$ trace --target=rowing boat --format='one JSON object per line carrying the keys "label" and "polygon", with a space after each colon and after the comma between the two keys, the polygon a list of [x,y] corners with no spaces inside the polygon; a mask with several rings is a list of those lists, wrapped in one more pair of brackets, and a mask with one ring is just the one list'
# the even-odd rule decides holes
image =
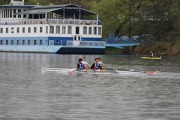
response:
{"label": "rowing boat", "polygon": [[125,76],[129,75],[127,76],[132,75],[142,75],[140,76],[144,75],[142,76],[147,75],[156,75],[156,71],[148,71],[146,72],[142,71],[126,70],[119,70],[115,69],[107,70],[97,70],[87,69],[81,70],[77,70],[74,68],[70,69],[66,68],[50,68],[46,66],[47,67],[42,67],[41,71],[44,72],[57,72],[63,74],[72,74],[76,73],[89,74],[105,75],[121,75]]}
{"label": "rowing boat", "polygon": [[141,59],[152,60],[161,60],[161,56],[157,57],[152,57],[145,56],[141,57]]}
{"label": "rowing boat", "polygon": [[56,68],[42,67],[41,70],[43,72],[51,72],[66,73],[70,74],[75,73],[80,73],[95,74],[110,74],[116,71],[114,71],[110,70],[112,71],[106,70],[108,71],[100,70],[92,70],[90,69],[78,70],[74,68],[70,69],[66,68]]}
{"label": "rowing boat", "polygon": [[116,73],[123,75],[127,75],[132,74],[130,75],[141,74],[145,74],[145,72],[143,71],[137,71],[131,70],[129,71],[125,70],[127,71],[123,70],[115,70]]}

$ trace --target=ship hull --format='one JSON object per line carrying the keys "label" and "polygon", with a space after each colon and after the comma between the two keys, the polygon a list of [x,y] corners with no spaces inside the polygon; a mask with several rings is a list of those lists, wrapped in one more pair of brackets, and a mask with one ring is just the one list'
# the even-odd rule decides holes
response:
{"label": "ship hull", "polygon": [[65,47],[58,45],[51,46],[41,45],[32,46],[24,45],[20,46],[22,45],[16,46],[18,45],[1,45],[0,47],[0,51],[3,52],[15,52],[36,53],[44,53],[61,54],[104,54],[105,52],[105,48],[93,48],[77,47]]}
{"label": "ship hull", "polygon": [[56,54],[105,54],[105,48],[80,48],[74,47],[70,48],[68,47],[64,47],[66,48],[62,48],[57,51]]}

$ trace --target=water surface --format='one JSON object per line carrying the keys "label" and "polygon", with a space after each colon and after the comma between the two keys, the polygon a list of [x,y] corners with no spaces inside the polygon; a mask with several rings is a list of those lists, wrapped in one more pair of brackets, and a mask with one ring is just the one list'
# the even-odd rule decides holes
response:
{"label": "water surface", "polygon": [[159,75],[152,76],[136,75],[104,75],[82,74],[63,74],[55,72],[41,72],[41,67],[47,65],[51,67],[66,68],[75,68],[78,58],[82,57],[82,55],[67,55],[45,54],[9,53],[0,53],[0,119],[17,120],[29,119],[36,120],[180,120],[180,75],[179,77],[180,70],[180,57],[177,56],[165,57],[161,60],[141,60],[139,56],[108,55],[85,55],[89,63],[93,63],[95,57],[102,57],[104,62],[109,66],[108,67],[125,70],[148,71],[158,71]]}

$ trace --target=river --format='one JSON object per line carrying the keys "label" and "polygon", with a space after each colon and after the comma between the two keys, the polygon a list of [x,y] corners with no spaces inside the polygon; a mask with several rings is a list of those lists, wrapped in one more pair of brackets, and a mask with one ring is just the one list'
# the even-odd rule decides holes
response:
{"label": "river", "polygon": [[60,68],[76,68],[77,60],[84,55],[69,55],[47,54],[19,53],[8,53],[2,52],[0,55],[0,120],[180,120],[180,56],[163,56],[161,60],[141,60],[139,56],[113,55],[85,55],[88,62],[92,64],[95,57],[102,57],[103,62],[107,64],[108,67],[125,70],[146,71],[157,71],[158,75],[135,75],[131,74],[123,75],[104,75],[82,74],[63,74],[56,72],[42,72],[41,70],[42,66],[46,66]]}

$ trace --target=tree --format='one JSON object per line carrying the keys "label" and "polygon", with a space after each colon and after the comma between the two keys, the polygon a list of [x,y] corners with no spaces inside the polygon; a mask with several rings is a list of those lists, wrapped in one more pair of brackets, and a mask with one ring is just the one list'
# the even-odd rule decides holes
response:
{"label": "tree", "polygon": [[1,0],[0,3],[0,5],[5,4],[9,4],[10,2],[10,0]]}
{"label": "tree", "polygon": [[[95,10],[99,13],[102,18],[103,22],[103,26],[105,27],[105,33],[106,35],[111,32],[114,32],[116,35],[129,34],[129,36],[131,36],[132,26],[133,28],[132,23],[133,21],[137,21],[137,17],[142,4],[143,0],[139,1],[140,0],[110,0],[112,1],[106,0],[104,0],[98,3],[96,1],[94,4],[94,10]],[[106,25],[108,29],[108,31],[107,32]]]}
{"label": "tree", "polygon": [[103,23],[103,30],[104,36],[108,36],[109,33],[114,32],[116,36],[127,35],[130,37],[133,35],[137,34],[141,35],[142,34],[151,34],[155,35],[157,39],[161,38],[167,33],[173,29],[173,24],[176,17],[179,16],[179,8],[180,2],[177,0],[110,0],[103,0],[99,2],[99,1],[94,0],[93,5],[93,10],[94,10],[99,13],[102,19]]}

